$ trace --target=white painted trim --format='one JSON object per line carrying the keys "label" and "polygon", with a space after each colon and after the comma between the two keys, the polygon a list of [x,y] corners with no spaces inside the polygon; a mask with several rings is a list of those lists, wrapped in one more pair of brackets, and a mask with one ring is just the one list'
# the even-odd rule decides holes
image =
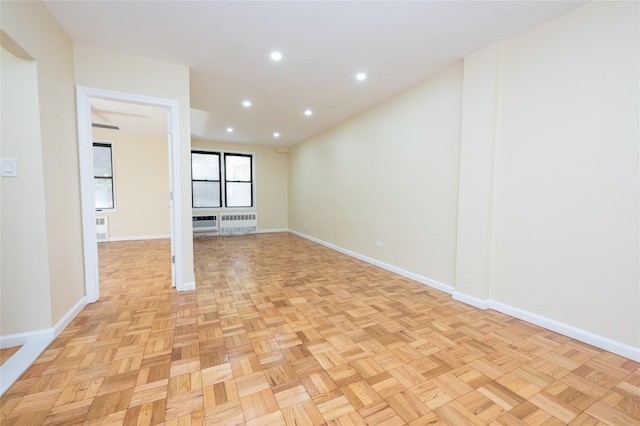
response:
{"label": "white painted trim", "polygon": [[0,336],[0,348],[4,349],[7,348],[24,345],[30,342],[43,340],[50,339],[54,339],[54,332],[53,328],[49,328],[45,329],[37,330],[29,332],[18,333],[2,336]]}
{"label": "white painted trim", "polygon": [[490,300],[485,300],[470,296],[455,290],[452,294],[452,299],[459,301],[477,308],[485,310],[490,308]]}
{"label": "white painted trim", "polygon": [[170,239],[172,235],[168,234],[165,234],[167,235],[154,235],[138,236],[116,237],[111,237],[109,238],[109,242],[129,241],[141,240],[162,239]]}
{"label": "white painted trim", "polygon": [[54,325],[53,330],[54,338],[58,336],[71,322],[84,308],[87,304],[87,298],[83,297]]}
{"label": "white painted trim", "polygon": [[340,247],[296,231],[289,229],[288,232],[298,236],[309,240],[329,248],[355,258],[389,271],[421,283],[436,289],[450,294],[454,292],[454,288],[451,286],[397,267]]}
{"label": "white painted trim", "polygon": [[85,291],[88,304],[99,300],[99,289],[97,245],[94,229],[95,225],[95,216],[91,149],[92,143],[90,121],[91,113],[90,98],[97,98],[154,105],[167,108],[169,112],[171,131],[173,133],[171,155],[171,169],[173,175],[170,180],[173,197],[172,221],[173,239],[172,244],[175,249],[176,290],[181,291],[186,290],[183,280],[182,231],[180,161],[179,104],[177,100],[165,99],[86,87],[77,86],[76,91],[79,159],[80,167],[80,177],[85,278]]}
{"label": "white painted trim", "polygon": [[274,233],[291,232],[287,229],[260,229],[255,232],[260,234],[265,233]]}
{"label": "white painted trim", "polygon": [[640,363],[640,349],[629,345],[606,338],[564,323],[541,316],[491,299],[489,303],[490,308],[500,312],[566,336],[619,355]]}
{"label": "white painted trim", "polygon": [[189,291],[196,290],[196,283],[194,282],[185,282],[184,284],[183,282],[183,287],[181,291]]}
{"label": "white painted trim", "polygon": [[87,299],[85,295],[66,313],[62,317],[53,327],[29,332],[0,336],[0,349],[8,348],[27,344],[32,342],[56,338],[84,308],[87,304]]}
{"label": "white painted trim", "polygon": [[4,394],[11,386],[33,363],[48,346],[53,341],[53,337],[48,339],[43,339],[26,343],[2,365],[0,367],[0,396]]}

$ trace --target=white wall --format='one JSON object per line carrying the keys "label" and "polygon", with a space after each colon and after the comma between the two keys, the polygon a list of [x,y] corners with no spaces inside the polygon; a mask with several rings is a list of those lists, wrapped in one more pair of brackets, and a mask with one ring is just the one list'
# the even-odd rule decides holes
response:
{"label": "white wall", "polygon": [[17,57],[3,48],[1,54],[1,123],[0,156],[16,159],[18,173],[17,177],[0,177],[0,254],[0,335],[4,336],[49,328],[51,324],[51,309],[49,271],[49,254],[47,248],[45,193],[42,164],[42,156],[36,62],[32,60]]}
{"label": "white wall", "polygon": [[636,348],[640,348],[639,205],[639,43],[637,2],[594,2],[506,43],[502,50],[495,218],[494,264],[491,297],[500,302]]}
{"label": "white wall", "polygon": [[[287,189],[288,167],[288,154],[276,152],[275,148],[270,146],[229,143],[223,143],[211,141],[194,139],[192,143],[192,149],[219,150],[231,152],[245,152],[255,154],[255,170],[256,212],[258,216],[258,231],[283,230],[288,229],[288,193]],[[205,215],[216,210],[208,209],[193,209],[193,215]],[[238,212],[237,208],[218,211],[223,211]]]}
{"label": "white wall", "polygon": [[168,146],[167,136],[137,134],[120,131],[95,128],[92,131],[94,141],[106,141],[112,143],[112,155],[115,190],[115,202],[116,208],[114,212],[96,212],[96,216],[108,216],[110,240],[124,240],[144,238],[170,238],[169,171]]}
{"label": "white wall", "polygon": [[[462,66],[458,65],[430,79],[424,83],[329,130],[294,147],[290,152],[289,175],[289,225],[292,230],[436,281],[453,285],[455,270],[458,171],[462,88]],[[376,240],[384,245],[376,249]]]}

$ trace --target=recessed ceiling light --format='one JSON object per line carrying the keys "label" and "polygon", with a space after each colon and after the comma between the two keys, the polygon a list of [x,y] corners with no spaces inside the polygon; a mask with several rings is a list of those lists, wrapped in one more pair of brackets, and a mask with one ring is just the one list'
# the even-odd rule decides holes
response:
{"label": "recessed ceiling light", "polygon": [[235,130],[233,128],[229,127],[225,130],[229,133],[231,133]]}
{"label": "recessed ceiling light", "polygon": [[355,77],[357,80],[362,81],[366,80],[367,76],[365,73],[361,72],[359,73],[357,73]]}
{"label": "recessed ceiling light", "polygon": [[304,114],[307,116],[311,116],[313,114],[312,110],[308,109],[304,111]]}
{"label": "recessed ceiling light", "polygon": [[274,132],[273,135],[275,138],[279,138],[280,137],[280,133],[278,132]]}
{"label": "recessed ceiling light", "polygon": [[270,56],[273,61],[279,61],[282,59],[282,55],[280,52],[276,51],[275,51],[271,53]]}
{"label": "recessed ceiling light", "polygon": [[246,107],[250,107],[252,105],[251,101],[247,100],[244,100],[242,103],[243,106]]}

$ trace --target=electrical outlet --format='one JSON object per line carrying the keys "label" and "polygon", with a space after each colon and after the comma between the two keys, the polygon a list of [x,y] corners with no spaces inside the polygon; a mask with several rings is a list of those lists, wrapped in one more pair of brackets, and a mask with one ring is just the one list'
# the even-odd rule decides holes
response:
{"label": "electrical outlet", "polygon": [[379,241],[375,241],[377,242],[375,244],[376,248],[381,248],[383,247],[383,243]]}
{"label": "electrical outlet", "polygon": [[307,230],[309,226],[306,222],[304,225],[305,230],[306,228]]}

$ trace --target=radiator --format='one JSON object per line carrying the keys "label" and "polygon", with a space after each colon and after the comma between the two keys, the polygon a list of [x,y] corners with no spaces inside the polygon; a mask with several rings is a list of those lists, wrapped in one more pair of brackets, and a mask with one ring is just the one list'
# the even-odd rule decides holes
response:
{"label": "radiator", "polygon": [[108,223],[108,217],[96,217],[96,238],[97,242],[109,242]]}
{"label": "radiator", "polygon": [[192,218],[193,222],[193,230],[194,234],[198,235],[209,234],[218,234],[218,215],[207,215],[205,216],[195,216]]}
{"label": "radiator", "polygon": [[220,216],[220,234],[224,235],[245,234],[257,232],[257,213],[249,213],[247,214],[224,214]]}

